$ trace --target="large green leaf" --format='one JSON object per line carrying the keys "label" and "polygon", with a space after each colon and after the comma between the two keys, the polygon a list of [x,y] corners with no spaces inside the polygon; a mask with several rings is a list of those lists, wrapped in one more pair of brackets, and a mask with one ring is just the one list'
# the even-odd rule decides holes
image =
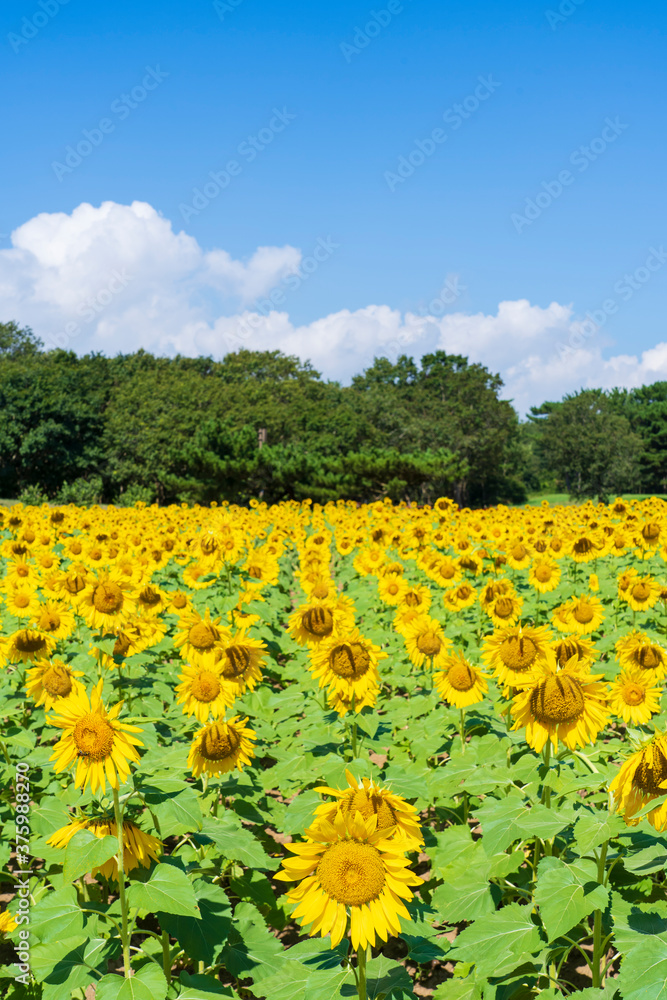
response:
{"label": "large green leaf", "polygon": [[564,934],[595,910],[604,910],[608,901],[609,893],[607,888],[597,883],[593,866],[587,874],[553,857],[542,858],[539,864],[535,900],[539,907],[541,917],[550,942]]}
{"label": "large green leaf", "polygon": [[226,893],[221,887],[200,879],[193,883],[194,894],[199,910],[199,917],[163,912],[158,913],[161,927],[177,940],[180,946],[194,963],[203,962],[208,966],[215,963],[226,944],[231,924],[231,906]]}
{"label": "large green leaf", "polygon": [[185,872],[174,865],[166,863],[157,863],[154,868],[147,882],[131,882],[128,891],[128,898],[130,905],[153,913],[159,911],[169,914],[179,914],[192,917],[200,917],[200,912],[196,903],[193,887]]}
{"label": "large green leaf", "polygon": [[205,819],[202,830],[202,834],[211,839],[225,858],[238,860],[248,867],[266,870],[274,870],[279,864],[279,860],[270,858],[266,853],[261,845],[248,829],[242,826],[240,820],[233,814],[226,814],[221,819],[211,818]]}
{"label": "large green leaf", "polygon": [[72,938],[83,932],[84,924],[84,915],[81,910],[76,890],[73,886],[68,885],[56,890],[46,893],[31,910],[30,932],[44,943]]}
{"label": "large green leaf", "polygon": [[622,960],[619,984],[623,1000],[667,1000],[667,942],[660,938],[649,937],[633,948]]}
{"label": "large green leaf", "polygon": [[63,877],[66,882],[73,882],[82,875],[91,873],[93,868],[100,867],[118,852],[118,839],[112,836],[97,837],[88,830],[80,830],[70,841],[66,849],[63,870]]}
{"label": "large green leaf", "polygon": [[507,974],[541,951],[543,944],[539,929],[532,920],[530,907],[514,903],[495,912],[481,917],[459,934],[450,953],[450,958],[474,964],[483,976],[499,976]]}
{"label": "large green leaf", "polygon": [[108,975],[103,977],[96,986],[96,1000],[165,1000],[167,993],[167,982],[161,969],[154,962],[148,962],[138,969],[132,977],[127,979],[120,975]]}
{"label": "large green leaf", "polygon": [[201,974],[191,975],[186,972],[181,972],[178,983],[173,982],[168,996],[177,1000],[219,1000],[219,998],[230,998],[230,1000],[238,1000],[238,994],[231,987],[225,986],[218,980]]}
{"label": "large green leaf", "polygon": [[278,956],[282,955],[283,950],[279,941],[268,931],[263,918],[255,907],[247,903],[239,903],[234,914],[234,921],[225,947],[219,959],[234,977],[239,978],[251,976],[256,983],[271,975]]}

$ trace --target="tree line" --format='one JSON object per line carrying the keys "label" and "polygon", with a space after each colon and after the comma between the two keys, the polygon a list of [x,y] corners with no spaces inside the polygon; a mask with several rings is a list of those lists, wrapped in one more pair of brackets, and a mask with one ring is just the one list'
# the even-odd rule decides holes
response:
{"label": "tree line", "polygon": [[667,382],[631,391],[587,390],[534,409],[522,423],[510,402],[500,399],[501,377],[462,356],[435,350],[418,361],[402,355],[394,362],[380,357],[348,386],[324,379],[309,363],[276,351],[239,350],[217,361],[210,357],[156,357],[144,351],[110,357],[95,353],[82,356],[60,349],[47,351],[30,329],[11,322],[0,324],[0,496],[36,502],[192,502],[302,499],[324,502],[341,498],[368,501],[384,497],[427,504],[444,494],[466,507],[522,502],[530,491],[564,488],[577,498],[625,491],[664,492],[667,475]]}

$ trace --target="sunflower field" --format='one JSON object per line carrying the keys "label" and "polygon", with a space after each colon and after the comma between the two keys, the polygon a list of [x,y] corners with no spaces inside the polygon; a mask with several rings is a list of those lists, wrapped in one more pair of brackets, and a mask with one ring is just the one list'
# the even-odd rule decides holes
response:
{"label": "sunflower field", "polygon": [[667,504],[619,499],[610,504],[468,510],[442,498],[431,507],[345,502],[115,508],[17,505],[4,510],[0,527],[1,804],[0,994],[12,1000],[216,1000],[221,997],[255,1000],[409,1000],[520,1000],[571,997],[634,1000],[667,999],[667,717],[662,696],[667,674]]}

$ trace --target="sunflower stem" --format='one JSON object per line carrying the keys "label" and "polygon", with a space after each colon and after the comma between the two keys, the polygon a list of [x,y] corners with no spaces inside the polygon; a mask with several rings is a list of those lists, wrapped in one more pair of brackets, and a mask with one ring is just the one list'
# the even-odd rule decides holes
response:
{"label": "sunflower stem", "polygon": [[543,787],[541,799],[542,803],[549,809],[551,805],[551,788],[548,782],[550,768],[551,746],[551,740],[548,740],[544,748],[543,754],[544,764],[546,769],[543,783]]}
{"label": "sunflower stem", "polygon": [[460,708],[460,736],[462,748],[462,752],[465,752],[466,747],[465,732],[465,708]]}
{"label": "sunflower stem", "polygon": [[[593,948],[592,973],[593,987],[601,988],[604,975],[601,968],[604,947],[605,949],[609,941],[602,942],[602,911],[598,908],[594,913]],[[597,864],[597,880],[600,885],[604,885],[606,880],[606,861],[609,842],[608,840],[602,844]]]}
{"label": "sunflower stem", "polygon": [[114,814],[117,830],[118,847],[117,862],[118,871],[119,901],[121,912],[121,939],[123,959],[124,978],[130,978],[131,974],[128,926],[128,908],[125,885],[124,857],[123,810],[119,798],[118,787],[113,787]]}
{"label": "sunflower stem", "polygon": [[357,952],[358,962],[358,975],[357,990],[359,1000],[367,1000],[366,964],[366,960],[367,956],[365,947],[360,947]]}

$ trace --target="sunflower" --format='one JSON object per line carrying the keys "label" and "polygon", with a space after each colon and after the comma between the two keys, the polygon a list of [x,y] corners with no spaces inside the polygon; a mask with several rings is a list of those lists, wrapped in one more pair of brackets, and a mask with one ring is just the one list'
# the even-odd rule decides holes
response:
{"label": "sunflower", "polygon": [[166,612],[181,615],[187,611],[191,611],[190,598],[186,591],[177,590],[175,591],[166,591],[167,603]]}
{"label": "sunflower", "polygon": [[404,635],[409,658],[414,665],[421,668],[429,660],[432,667],[444,668],[452,641],[445,637],[442,626],[439,621],[426,615],[421,615],[405,625]]}
{"label": "sunflower", "polygon": [[201,724],[206,724],[210,715],[215,718],[224,713],[227,706],[232,704],[233,700],[228,698],[223,686],[217,665],[203,665],[195,666],[186,664],[179,676],[180,683],[176,688],[177,704],[183,705],[182,713],[189,716],[194,715]]}
{"label": "sunflower", "polygon": [[640,577],[636,576],[623,595],[623,596],[633,611],[640,611],[652,608],[660,599],[661,587],[651,576]]}
{"label": "sunflower", "polygon": [[59,641],[71,635],[75,627],[75,620],[73,612],[67,608],[63,602],[50,599],[39,605],[32,622],[38,630],[49,634]]}
{"label": "sunflower", "polygon": [[[124,870],[126,874],[139,866],[146,868],[150,867],[151,861],[158,861],[162,850],[162,843],[158,838],[146,833],[136,824],[128,820],[123,820]],[[72,838],[80,831],[87,830],[100,839],[109,836],[117,838],[117,825],[113,817],[85,818],[75,819],[51,835],[46,842],[55,848],[62,849],[66,848]],[[118,881],[118,868],[117,857],[112,857],[100,866],[92,868],[90,874],[94,877],[99,873],[108,880]]]}
{"label": "sunflower", "polygon": [[168,606],[169,600],[169,595],[165,592],[152,584],[147,584],[140,589],[136,595],[137,606],[139,614],[145,616],[156,616],[165,612]]}
{"label": "sunflower", "polygon": [[305,831],[309,839],[306,843],[284,845],[297,857],[283,860],[283,869],[275,876],[277,880],[301,883],[286,894],[290,902],[298,904],[293,914],[308,931],[309,935],[330,936],[332,948],[341,942],[347,927],[348,908],[353,949],[366,948],[401,932],[399,917],[411,918],[402,900],[412,900],[411,886],[420,885],[423,881],[408,870],[409,860],[404,857],[400,841],[389,839],[386,830],[378,828],[378,816],[374,813],[365,819],[358,811],[351,819],[338,812],[330,822],[323,818]]}
{"label": "sunflower", "polygon": [[102,701],[102,680],[93,689],[90,700],[85,692],[73,691],[68,699],[58,706],[60,714],[47,719],[49,724],[65,730],[49,759],[54,760],[56,774],[77,761],[75,788],[85,788],[89,783],[93,794],[99,789],[104,793],[106,789],[105,775],[113,789],[118,787],[129,778],[131,762],[138,762],[139,756],[136,747],[144,744],[131,734],[142,731],[139,727],[119,722],[117,718],[122,708],[122,702],[107,711]]}
{"label": "sunflower", "polygon": [[11,634],[8,638],[5,654],[9,662],[35,662],[50,656],[56,644],[56,639],[51,635],[34,628],[23,628]]}
{"label": "sunflower", "polygon": [[493,671],[494,676],[504,688],[523,688],[530,684],[534,674],[543,663],[555,670],[555,659],[549,644],[551,633],[547,626],[524,626],[519,624],[494,633],[483,640],[481,658]]}
{"label": "sunflower", "polygon": [[288,624],[289,634],[301,645],[313,645],[343,630],[348,630],[354,627],[354,605],[349,598],[341,596],[335,601],[315,601],[299,606],[289,619]]}
{"label": "sunflower", "polygon": [[637,539],[638,543],[642,549],[649,550],[654,550],[661,546],[665,541],[665,525],[659,521],[655,520],[650,520],[642,525]]}
{"label": "sunflower", "polygon": [[568,636],[553,641],[550,646],[554,653],[559,667],[564,667],[568,661],[575,657],[575,662],[580,673],[588,671],[598,654],[592,641],[583,637]]}
{"label": "sunflower", "polygon": [[37,707],[43,705],[46,711],[59,706],[73,691],[80,694],[84,691],[83,686],[77,678],[84,676],[82,671],[73,671],[70,666],[59,659],[39,661],[38,665],[28,670],[26,682],[26,694],[34,700]]}
{"label": "sunflower", "polygon": [[617,657],[622,666],[638,668],[653,679],[663,679],[667,674],[667,652],[647,635],[637,630],[634,630],[627,635],[618,640],[615,645]]}
{"label": "sunflower", "polygon": [[190,564],[183,570],[183,582],[189,589],[198,590],[208,589],[215,583],[218,576],[217,570],[211,565],[209,561],[199,560],[188,563]]}
{"label": "sunflower", "polygon": [[560,567],[556,561],[550,558],[546,558],[542,557],[534,560],[529,571],[528,581],[541,595],[552,591],[558,586],[561,576],[561,571]]}
{"label": "sunflower", "polygon": [[[39,585],[39,574],[35,566],[30,563],[23,557],[11,558],[8,564],[4,580],[5,586],[14,587],[26,583],[35,587]],[[51,559],[52,563],[55,564],[55,559]]]}
{"label": "sunflower", "polygon": [[[609,790],[618,812],[624,816],[627,825],[634,826],[640,822],[634,815],[651,801],[667,794],[667,733],[658,733],[625,761],[610,785]],[[646,817],[657,832],[663,832],[667,827],[667,800],[647,813]]]}
{"label": "sunflower", "polygon": [[5,593],[4,599],[7,610],[9,614],[17,618],[34,618],[39,610],[40,605],[38,597],[34,588],[24,584],[19,584],[8,589]]}
{"label": "sunflower", "polygon": [[572,622],[572,609],[571,602],[568,601],[554,608],[551,613],[551,623],[558,631],[567,633],[575,631]]}
{"label": "sunflower", "polygon": [[523,599],[513,593],[506,593],[498,596],[487,606],[486,611],[494,627],[501,628],[514,625],[520,617],[523,604]]}
{"label": "sunflower", "polygon": [[387,574],[379,577],[378,584],[378,590],[380,598],[384,603],[393,606],[397,606],[402,603],[403,598],[408,590],[408,583],[400,576],[393,574]]}
{"label": "sunflower", "polygon": [[216,649],[217,667],[220,673],[223,691],[229,705],[233,704],[235,699],[242,696],[246,690],[252,691],[262,679],[262,670],[268,650],[263,642],[247,635],[247,627],[242,627],[235,635],[231,636],[229,642],[219,653],[220,660]]}
{"label": "sunflower", "polygon": [[237,715],[226,721],[218,720],[210,723],[195,734],[190,750],[187,763],[196,778],[203,773],[216,775],[228,772],[236,768],[240,771],[249,764],[254,756],[253,741],[256,737],[255,732],[246,726],[247,718],[240,719]]}
{"label": "sunflower", "polygon": [[0,934],[7,934],[12,932],[16,929],[18,925],[9,911],[5,910],[0,915]]}
{"label": "sunflower", "polygon": [[625,722],[635,725],[643,725],[648,723],[652,715],[660,712],[661,687],[650,687],[650,681],[636,668],[623,670],[611,686],[610,693],[610,709]]}
{"label": "sunflower", "polygon": [[424,841],[415,808],[402,797],[379,785],[370,778],[355,779],[348,769],[345,773],[349,788],[337,789],[324,786],[314,788],[316,792],[332,796],[339,801],[331,803],[323,803],[315,809],[316,823],[318,817],[331,823],[339,810],[347,820],[352,820],[358,811],[365,820],[372,815],[377,815],[377,830],[388,831],[387,835],[401,840],[404,851],[411,851],[419,849]]}
{"label": "sunflower", "polygon": [[448,657],[447,664],[443,670],[435,673],[433,678],[434,686],[442,699],[458,709],[466,708],[483,700],[484,693],[488,690],[488,684],[481,670],[466,659],[462,653],[457,651]]}
{"label": "sunflower", "polygon": [[511,581],[507,578],[503,578],[491,581],[484,586],[480,592],[479,597],[479,603],[485,611],[492,605],[496,598],[504,594],[514,594],[514,588]]}
{"label": "sunflower", "polygon": [[527,568],[530,564],[532,557],[532,553],[526,544],[521,540],[514,540],[510,545],[506,553],[507,562],[513,569],[518,570]]}
{"label": "sunflower", "polygon": [[310,670],[314,678],[319,681],[320,688],[328,686],[330,693],[346,697],[351,701],[353,695],[356,703],[360,705],[370,688],[377,689],[380,679],[377,667],[379,661],[389,655],[362,635],[358,628],[354,628],[324,640],[312,650]]}
{"label": "sunflower", "polygon": [[377,701],[379,686],[377,681],[369,682],[363,697],[357,697],[352,686],[348,686],[345,690],[329,688],[327,692],[327,700],[330,708],[337,712],[338,716],[342,718],[350,712],[360,713],[366,707],[373,708]]}
{"label": "sunflower", "polygon": [[462,582],[455,587],[448,589],[443,595],[443,603],[448,610],[454,613],[469,607],[475,604],[477,597],[477,591],[468,582]]}
{"label": "sunflower", "polygon": [[511,711],[515,721],[513,729],[526,728],[526,742],[539,753],[549,739],[557,751],[559,740],[572,750],[577,746],[595,742],[597,735],[604,727],[608,717],[605,685],[598,683],[602,675],[579,674],[575,665],[568,664],[558,673],[547,667],[541,667],[541,674],[530,687],[515,696]]}
{"label": "sunflower", "polygon": [[576,632],[583,635],[594,632],[598,629],[605,617],[602,602],[593,595],[587,594],[572,598],[569,603],[570,613],[570,631]]}
{"label": "sunflower", "polygon": [[127,621],[136,611],[136,602],[128,585],[121,575],[103,572],[89,580],[78,604],[78,610],[90,627],[108,633],[113,632]]}
{"label": "sunflower", "polygon": [[606,545],[606,541],[594,532],[584,531],[577,534],[570,542],[568,548],[568,553],[573,560],[578,563],[584,563],[600,557],[605,553]]}
{"label": "sunflower", "polygon": [[181,657],[195,664],[203,664],[213,662],[215,653],[223,641],[229,641],[230,635],[228,630],[220,626],[220,616],[211,621],[210,612],[206,607],[204,618],[195,611],[188,612],[179,619],[178,626],[180,630],[174,637],[174,645],[179,651]]}

